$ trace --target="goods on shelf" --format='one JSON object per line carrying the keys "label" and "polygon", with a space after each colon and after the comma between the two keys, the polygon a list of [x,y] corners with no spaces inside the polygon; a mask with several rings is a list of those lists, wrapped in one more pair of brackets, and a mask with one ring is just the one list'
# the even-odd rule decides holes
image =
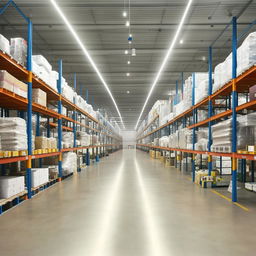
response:
{"label": "goods on shelf", "polygon": [[45,69],[47,73],[50,73],[52,71],[52,67],[44,56],[40,55],[33,55],[32,57],[32,61],[38,65],[39,66]]}
{"label": "goods on shelf", "polygon": [[63,132],[63,148],[69,148],[73,147],[74,143],[74,136],[72,132]]}
{"label": "goods on shelf", "polygon": [[249,88],[249,97],[250,101],[256,100],[256,85],[255,85]]}
{"label": "goods on shelf", "polygon": [[27,98],[27,84],[24,83],[20,81],[6,71],[4,70],[0,70],[0,87],[15,93],[20,96]]}
{"label": "goods on shelf", "polygon": [[[197,73],[193,73],[195,85],[195,104],[196,104],[208,96],[208,92],[209,78],[209,74],[205,72],[206,73],[200,72],[195,72]],[[192,87],[192,82],[190,86]]]}
{"label": "goods on shelf", "polygon": [[47,168],[32,168],[31,171],[31,182],[32,188],[34,188],[46,183],[49,182],[49,169]]}
{"label": "goods on shelf", "polygon": [[48,138],[43,136],[36,136],[35,139],[35,149],[53,149],[57,148],[57,142],[56,138],[50,137],[52,138]]}
{"label": "goods on shelf", "polygon": [[168,147],[169,145],[169,137],[168,136],[164,136],[160,138],[159,141],[159,146],[164,147]]}
{"label": "goods on shelf", "polygon": [[46,92],[45,92],[40,89],[36,88],[34,88],[32,92],[32,101],[45,107],[46,107],[47,103],[47,96]]}
{"label": "goods on shelf", "polygon": [[[237,51],[237,75],[239,75],[252,66],[255,65],[256,61],[256,32],[251,32],[253,33],[249,34]],[[213,92],[214,92],[220,88],[232,79],[232,53],[230,53],[224,62],[220,63],[215,67],[214,72],[214,77]]]}
{"label": "goods on shelf", "polygon": [[227,157],[222,157],[222,159],[221,159],[218,157],[215,162],[216,169],[218,169],[221,173],[223,175],[231,174],[231,158]]}
{"label": "goods on shelf", "polygon": [[49,179],[53,180],[58,178],[58,166],[56,165],[50,165],[49,167],[48,165],[49,173]]}
{"label": "goods on shelf", "polygon": [[0,198],[8,198],[20,193],[24,191],[25,189],[25,181],[24,176],[1,176],[0,179]]}
{"label": "goods on shelf", "polygon": [[0,50],[9,55],[10,55],[10,44],[9,40],[2,35],[0,33]]}
{"label": "goods on shelf", "polygon": [[254,191],[256,192],[256,182],[246,182],[245,185],[245,187],[247,190]]}
{"label": "goods on shelf", "polygon": [[243,42],[241,46],[238,48],[237,53],[237,71],[238,75],[242,73],[246,70],[248,69],[256,63],[256,32],[253,32],[249,34]]}
{"label": "goods on shelf", "polygon": [[98,145],[99,141],[99,137],[96,135],[92,135],[91,138],[91,145]]}
{"label": "goods on shelf", "polygon": [[11,38],[10,47],[10,53],[13,58],[20,64],[23,66],[26,66],[27,58],[27,41],[22,38]]}
{"label": "goods on shelf", "polygon": [[80,142],[80,145],[83,146],[89,146],[90,144],[90,135],[85,132],[80,132],[82,131],[78,132],[77,133],[77,138]]}
{"label": "goods on shelf", "polygon": [[169,136],[169,147],[174,148],[188,149],[192,149],[192,130],[190,130],[186,128],[178,130],[177,131]]}
{"label": "goods on shelf", "polygon": [[77,172],[77,157],[76,153],[72,152],[68,152],[63,154],[63,162],[62,167],[63,175],[67,175],[71,173]]}
{"label": "goods on shelf", "polygon": [[237,118],[238,127],[237,130],[237,149],[240,150],[246,150],[248,145],[254,145],[256,140],[256,114],[255,112],[247,115],[239,116]]}
{"label": "goods on shelf", "polygon": [[206,128],[202,128],[196,132],[197,140],[197,142],[195,144],[195,150],[202,151],[207,151],[208,149],[208,129]]}
{"label": "goods on shelf", "polygon": [[1,146],[1,150],[4,151],[12,151],[27,150],[27,139],[26,122],[24,119],[16,117],[17,118],[10,118],[6,117],[8,118],[0,118],[0,130]]}
{"label": "goods on shelf", "polygon": [[212,126],[212,140],[211,151],[216,152],[231,152],[232,140],[232,119],[228,119],[228,120],[223,121],[216,124]]}

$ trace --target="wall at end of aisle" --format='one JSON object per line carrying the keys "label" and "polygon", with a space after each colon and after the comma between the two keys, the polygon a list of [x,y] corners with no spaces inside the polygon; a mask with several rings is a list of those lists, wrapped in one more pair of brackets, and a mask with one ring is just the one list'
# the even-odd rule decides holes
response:
{"label": "wall at end of aisle", "polygon": [[123,148],[126,149],[131,148],[135,148],[136,144],[136,131],[121,131],[121,135],[123,139]]}

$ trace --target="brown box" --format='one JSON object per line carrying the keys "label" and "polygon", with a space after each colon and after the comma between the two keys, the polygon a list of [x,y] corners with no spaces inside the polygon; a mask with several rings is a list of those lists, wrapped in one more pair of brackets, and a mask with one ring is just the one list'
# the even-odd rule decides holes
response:
{"label": "brown box", "polygon": [[249,88],[249,97],[250,101],[256,100],[256,85],[255,85]]}

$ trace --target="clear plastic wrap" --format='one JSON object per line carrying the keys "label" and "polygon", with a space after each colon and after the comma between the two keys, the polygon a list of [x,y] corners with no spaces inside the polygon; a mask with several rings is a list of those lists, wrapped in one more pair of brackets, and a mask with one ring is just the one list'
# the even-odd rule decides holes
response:
{"label": "clear plastic wrap", "polygon": [[76,153],[72,152],[67,152],[69,153],[64,153],[63,156],[62,170],[64,175],[67,175],[71,173],[77,172],[77,157]]}
{"label": "clear plastic wrap", "polygon": [[0,50],[9,55],[10,55],[10,44],[9,40],[2,35],[0,33]]}
{"label": "clear plastic wrap", "polygon": [[24,119],[20,118],[0,118],[0,130],[1,146],[1,150],[4,151],[12,151],[27,150],[27,140],[26,123]]}
{"label": "clear plastic wrap", "polygon": [[11,38],[10,49],[10,53],[13,58],[20,64],[24,66],[26,66],[27,56],[27,41],[22,38]]}
{"label": "clear plastic wrap", "polygon": [[77,133],[77,138],[79,141],[81,146],[89,146],[90,144],[90,135],[85,132],[80,132],[82,131],[78,132]]}
{"label": "clear plastic wrap", "polygon": [[36,63],[37,65],[43,67],[49,74],[52,70],[52,67],[45,57],[41,55],[33,55],[32,57],[32,61]]}
{"label": "clear plastic wrap", "polygon": [[4,176],[0,177],[0,199],[7,198],[9,198],[24,191],[25,189],[25,180],[24,176],[16,176],[18,177],[12,176]]}
{"label": "clear plastic wrap", "polygon": [[31,186],[34,187],[32,188],[37,187],[46,183],[49,182],[49,169],[47,168],[32,168],[31,171]]}

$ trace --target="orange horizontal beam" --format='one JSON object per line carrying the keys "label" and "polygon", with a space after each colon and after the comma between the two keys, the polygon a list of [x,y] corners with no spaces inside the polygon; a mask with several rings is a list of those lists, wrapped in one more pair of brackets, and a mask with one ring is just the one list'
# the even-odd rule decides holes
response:
{"label": "orange horizontal beam", "polygon": [[36,159],[43,158],[51,157],[60,155],[60,152],[52,152],[54,153],[50,153],[40,154],[32,155],[32,159]]}

